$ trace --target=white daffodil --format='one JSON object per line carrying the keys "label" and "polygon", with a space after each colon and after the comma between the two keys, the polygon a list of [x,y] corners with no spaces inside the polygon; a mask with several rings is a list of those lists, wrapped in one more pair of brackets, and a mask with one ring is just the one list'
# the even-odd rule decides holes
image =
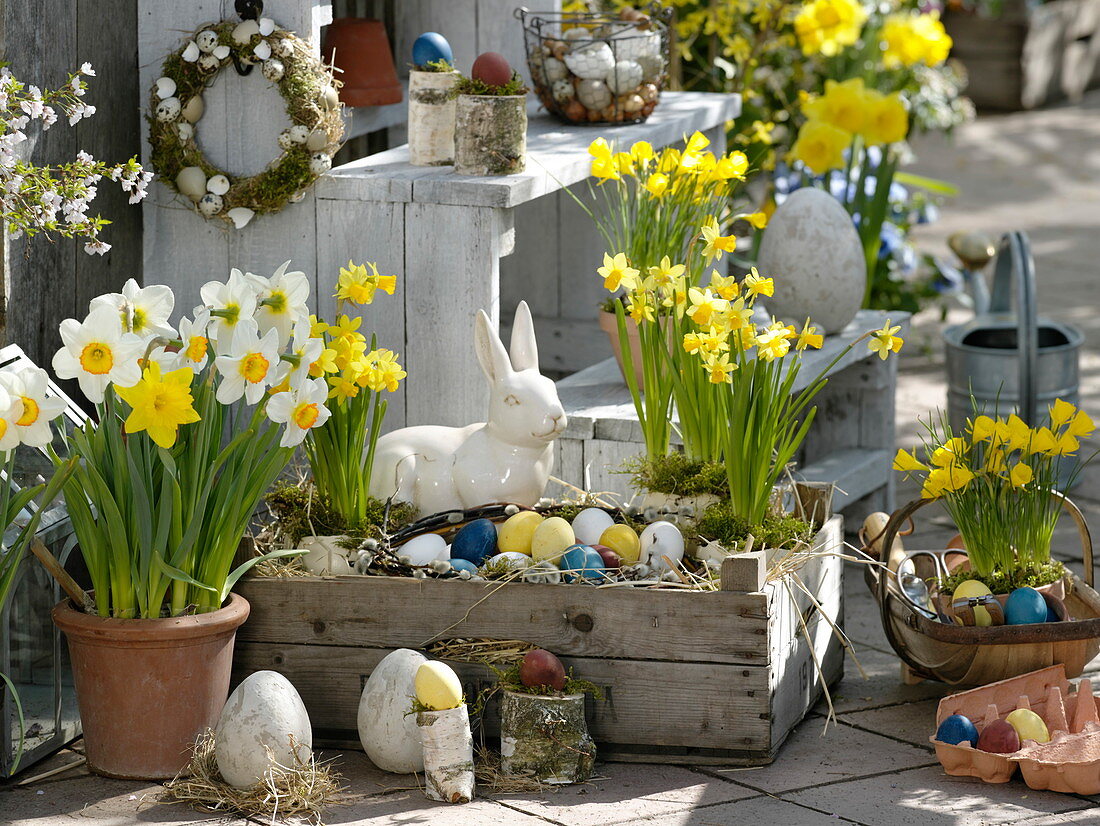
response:
{"label": "white daffodil", "polygon": [[15,426],[15,422],[21,417],[23,410],[21,398],[10,393],[6,388],[7,381],[5,377],[12,374],[4,370],[0,375],[0,454],[6,454],[17,447],[21,442],[19,428]]}
{"label": "white daffodil", "polygon": [[295,323],[290,358],[281,362],[280,370],[274,384],[279,389],[295,389],[308,377],[311,365],[320,357],[325,345],[321,337],[311,337],[311,326],[308,317],[300,319]]}
{"label": "white daffodil", "polygon": [[[15,370],[0,371],[0,385],[12,399],[19,402],[20,408],[16,417],[8,421],[8,431],[15,431],[17,442],[34,447],[44,447],[52,441],[53,435],[50,423],[63,412],[66,406],[65,401],[58,396],[48,395],[48,375],[45,370],[35,367],[26,367]],[[0,450],[9,450],[4,445],[9,435],[6,431],[0,442]]]}
{"label": "white daffodil", "polygon": [[[231,343],[234,331],[241,322],[253,319],[257,305],[256,289],[239,269],[233,268],[227,282],[209,281],[201,287],[200,296],[212,319],[207,336],[209,340],[220,343],[219,352]],[[197,318],[200,311],[197,307],[195,314]]]}
{"label": "white daffodil", "polygon": [[82,323],[68,318],[60,324],[60,333],[64,346],[54,355],[52,363],[55,374],[62,379],[76,378],[82,391],[94,403],[102,403],[107,385],[113,383],[121,387],[131,387],[141,379],[139,360],[143,355],[146,345],[138,335],[123,331],[119,312],[111,306],[100,305],[89,313]]}
{"label": "white daffodil", "polygon": [[209,358],[209,338],[208,329],[211,321],[209,313],[205,308],[197,308],[194,319],[186,318],[181,319],[179,326],[179,338],[182,343],[179,352],[180,359],[176,366],[189,366],[197,374],[202,371]]}
{"label": "white daffodil", "polygon": [[269,330],[263,337],[259,336],[256,322],[251,318],[237,324],[230,347],[225,353],[216,357],[215,366],[223,377],[216,394],[218,402],[228,405],[237,401],[243,396],[248,404],[253,405],[258,403],[277,375],[279,362],[279,346],[277,330]]}
{"label": "white daffodil", "polygon": [[270,278],[248,273],[246,277],[257,292],[258,304],[255,316],[261,335],[273,328],[278,330],[280,345],[285,346],[289,341],[295,324],[302,318],[308,318],[309,312],[307,304],[311,287],[305,274],[297,271],[287,272],[289,260],[281,265]]}
{"label": "white daffodil", "polygon": [[121,293],[104,294],[93,299],[90,304],[90,311],[100,306],[108,306],[119,312],[123,329],[141,336],[146,341],[155,336],[174,338],[176,333],[168,322],[174,308],[175,296],[169,287],[162,285],[152,285],[141,288],[133,278],[127,280]]}
{"label": "white daffodil", "polygon": [[276,393],[269,399],[266,410],[268,417],[273,422],[287,425],[280,442],[282,447],[294,447],[301,443],[312,428],[321,426],[327,421],[331,414],[325,404],[328,394],[327,383],[322,379],[307,379],[295,390]]}

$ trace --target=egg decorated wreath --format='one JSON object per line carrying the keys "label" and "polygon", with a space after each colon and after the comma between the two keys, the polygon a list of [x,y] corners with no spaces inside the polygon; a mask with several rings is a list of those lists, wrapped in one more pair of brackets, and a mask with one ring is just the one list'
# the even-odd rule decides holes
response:
{"label": "egg decorated wreath", "polygon": [[[165,185],[187,198],[204,218],[223,220],[241,230],[255,215],[274,213],[301,199],[316,179],[331,168],[333,154],[340,148],[344,130],[336,84],[331,71],[313,54],[309,45],[292,33],[280,28],[269,18],[233,20],[203,25],[166,59],[151,91],[149,115],[152,165]],[[205,108],[203,94],[224,69],[249,74],[258,65],[263,78],[276,85],[286,104],[286,112],[291,124],[277,137],[282,154],[271,161],[262,172],[251,176],[237,176],[214,165],[199,147],[197,128]]]}

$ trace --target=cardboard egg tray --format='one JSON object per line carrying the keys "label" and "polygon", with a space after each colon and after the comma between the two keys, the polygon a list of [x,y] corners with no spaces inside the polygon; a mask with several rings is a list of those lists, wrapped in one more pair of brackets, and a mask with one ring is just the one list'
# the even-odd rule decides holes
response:
{"label": "cardboard egg tray", "polygon": [[949,715],[960,714],[972,720],[980,732],[989,724],[1018,708],[1029,708],[1043,719],[1052,738],[1047,744],[1025,739],[1019,750],[1008,755],[980,751],[966,743],[954,745],[931,739],[938,758],[947,773],[956,776],[973,776],[990,783],[1008,782],[1019,768],[1024,780],[1031,789],[1090,795],[1100,794],[1100,719],[1090,680],[1080,680],[1076,693],[1072,693],[1063,665],[1059,664],[943,698],[937,708],[936,727]]}

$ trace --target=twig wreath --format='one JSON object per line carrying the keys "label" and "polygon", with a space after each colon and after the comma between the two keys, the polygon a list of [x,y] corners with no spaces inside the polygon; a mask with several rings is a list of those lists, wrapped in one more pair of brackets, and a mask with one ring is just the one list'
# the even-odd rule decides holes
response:
{"label": "twig wreath", "polygon": [[[227,20],[202,26],[163,62],[162,75],[151,89],[149,120],[152,165],[165,185],[191,200],[203,217],[230,222],[240,230],[257,214],[274,213],[301,199],[316,179],[330,169],[333,155],[340,147],[344,130],[336,84],[330,69],[314,56],[308,44],[292,33],[279,28],[271,19],[250,17],[239,22]],[[198,145],[196,129],[204,110],[203,92],[225,68],[231,66],[240,74],[247,75],[258,64],[265,79],[277,85],[292,125],[277,137],[283,153],[258,174],[246,177],[233,175],[212,164]]]}

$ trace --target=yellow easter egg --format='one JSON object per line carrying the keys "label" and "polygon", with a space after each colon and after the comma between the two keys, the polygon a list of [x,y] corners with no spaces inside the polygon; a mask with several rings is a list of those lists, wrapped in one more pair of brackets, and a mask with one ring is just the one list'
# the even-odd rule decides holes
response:
{"label": "yellow easter egg", "polygon": [[535,527],[532,537],[530,554],[537,561],[549,560],[555,562],[561,557],[565,550],[575,543],[575,536],[571,524],[561,517],[549,517]]}
{"label": "yellow easter egg", "polygon": [[500,527],[497,539],[498,548],[501,553],[516,552],[527,555],[531,554],[533,536],[539,525],[545,521],[541,515],[533,511],[520,511],[507,519]]}
{"label": "yellow easter egg", "polygon": [[414,688],[417,700],[422,704],[433,710],[440,710],[456,708],[462,705],[463,697],[462,686],[455,672],[446,664],[440,661],[426,661],[419,666],[414,677]]}
{"label": "yellow easter egg", "polygon": [[[952,601],[967,598],[986,596],[992,593],[986,585],[976,580],[966,580],[957,587],[952,597]],[[988,626],[992,625],[992,619],[987,609],[981,606],[975,606],[974,613],[976,626]]]}
{"label": "yellow easter egg", "polygon": [[608,528],[602,533],[598,544],[612,549],[619,557],[622,563],[626,565],[634,564],[639,560],[640,552],[640,543],[639,536],[630,526],[623,524],[615,524]]}
{"label": "yellow easter egg", "polygon": [[1036,713],[1030,709],[1022,708],[1013,711],[1007,715],[1005,719],[1016,731],[1022,744],[1024,740],[1033,740],[1039,743],[1047,743],[1050,739],[1048,728],[1042,718]]}

